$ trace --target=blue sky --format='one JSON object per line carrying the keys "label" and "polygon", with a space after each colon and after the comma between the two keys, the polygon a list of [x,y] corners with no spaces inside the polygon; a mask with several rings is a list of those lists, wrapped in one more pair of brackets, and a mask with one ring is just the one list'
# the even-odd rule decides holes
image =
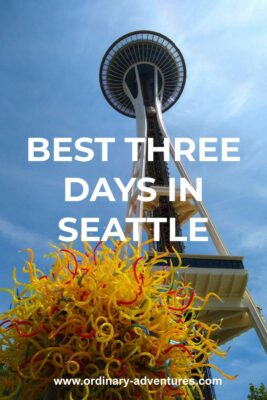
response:
{"label": "blue sky", "polygon": [[[130,175],[130,153],[118,143],[114,148],[111,163],[105,164],[96,160],[88,164],[51,162],[34,164],[27,162],[27,140],[28,136],[55,137],[116,137],[133,136],[135,132],[134,121],[115,112],[104,99],[98,83],[98,75],[101,59],[109,45],[120,36],[133,30],[142,29],[156,30],[170,37],[182,51],[186,62],[188,75],[184,93],[175,106],[165,114],[165,122],[171,137],[186,136],[196,139],[201,136],[240,137],[241,163],[193,163],[187,166],[193,177],[203,176],[204,200],[224,241],[232,254],[245,256],[245,265],[249,272],[249,287],[255,299],[267,314],[267,273],[266,275],[267,224],[266,211],[267,189],[266,175],[267,123],[266,113],[267,99],[267,2],[258,0],[236,1],[232,0],[216,1],[157,0],[135,1],[34,0],[0,0],[0,141],[0,178],[1,196],[0,219],[0,264],[1,286],[10,286],[13,266],[21,267],[25,256],[19,250],[29,246],[35,250],[39,264],[45,266],[42,255],[48,251],[48,241],[56,243],[59,232],[57,225],[59,219],[67,215],[79,218],[83,216],[102,216],[101,229],[112,215],[124,219],[125,204],[102,201],[92,204],[86,200],[74,205],[64,203],[64,176],[80,176],[93,184],[99,176],[113,177],[119,176],[126,181]],[[248,391],[248,383],[266,382],[266,356],[253,330],[232,341],[228,360],[216,362],[227,372],[240,375],[234,383],[224,380],[223,386],[217,389],[218,399],[244,400]],[[1,309],[7,308],[8,298],[1,294]]]}

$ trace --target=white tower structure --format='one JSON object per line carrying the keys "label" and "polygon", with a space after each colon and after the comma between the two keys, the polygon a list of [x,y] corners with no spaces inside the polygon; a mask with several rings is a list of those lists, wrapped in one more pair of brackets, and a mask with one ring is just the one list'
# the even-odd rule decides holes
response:
{"label": "white tower structure", "polygon": [[[168,138],[170,143],[170,152],[179,175],[187,180],[193,186],[189,175],[181,162],[175,161],[175,150],[163,122],[163,113],[169,109],[179,98],[184,88],[186,79],[186,66],[181,52],[172,41],[163,35],[152,31],[137,31],[128,34],[118,39],[110,46],[103,58],[100,70],[100,81],[103,94],[112,107],[121,113],[136,120],[137,137],[145,140],[139,145],[139,160],[133,164],[132,176],[137,178],[152,177],[156,180],[153,187],[157,194],[156,199],[152,202],[137,202],[138,191],[136,187],[132,189],[131,196],[128,206],[127,217],[137,217],[141,218],[158,217],[168,218],[172,217],[176,219],[176,234],[180,233],[182,227],[195,213],[207,219],[207,229],[217,251],[217,255],[186,254],[181,243],[170,242],[168,224],[161,224],[160,241],[153,244],[158,251],[171,250],[173,245],[180,252],[185,264],[190,266],[184,273],[186,280],[190,281],[198,294],[204,296],[211,291],[216,293],[223,299],[222,304],[216,300],[210,300],[205,309],[198,317],[208,323],[217,323],[223,318],[222,328],[215,338],[222,344],[254,327],[266,352],[267,350],[267,329],[258,307],[254,302],[247,289],[248,273],[243,264],[243,257],[230,255],[212,220],[203,202],[195,200],[192,196],[188,196],[182,203],[179,198],[179,188],[176,188],[177,200],[171,203],[168,197],[168,168],[163,159],[163,155],[159,153],[153,162],[147,160],[147,138],[153,137],[155,146],[162,145],[164,138]],[[148,238],[152,236],[152,226],[147,222],[140,226],[139,244],[142,240],[142,230],[146,231]],[[127,236],[131,233],[127,226]]]}

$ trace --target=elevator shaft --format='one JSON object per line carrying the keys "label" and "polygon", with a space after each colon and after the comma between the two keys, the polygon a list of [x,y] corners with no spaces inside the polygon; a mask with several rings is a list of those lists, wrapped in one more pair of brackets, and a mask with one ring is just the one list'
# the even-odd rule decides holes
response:
{"label": "elevator shaft", "polygon": [[[169,172],[167,164],[164,160],[163,154],[158,152],[154,154],[154,161],[146,161],[146,176],[155,179],[155,186],[169,186]],[[179,221],[179,217],[172,204],[167,196],[160,196],[158,205],[152,212],[154,218],[168,218],[176,218],[176,236],[181,236],[181,230]],[[155,242],[154,246],[158,251],[162,252],[166,251],[166,249],[172,252],[174,247],[181,254],[184,250],[184,246],[182,242],[170,242],[170,231],[169,222],[160,224],[160,242]],[[161,147],[163,144],[163,138],[157,122],[156,114],[147,113],[147,138],[154,138],[154,146]]]}

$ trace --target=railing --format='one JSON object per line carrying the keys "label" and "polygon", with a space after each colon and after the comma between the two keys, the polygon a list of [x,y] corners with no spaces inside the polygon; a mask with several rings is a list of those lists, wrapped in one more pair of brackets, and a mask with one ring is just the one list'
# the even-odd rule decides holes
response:
{"label": "railing", "polygon": [[[220,256],[196,255],[180,254],[183,261],[183,265],[185,266],[187,265],[192,268],[207,268],[228,269],[244,269],[243,261],[243,257]],[[167,264],[169,260],[172,260],[173,266],[177,266],[179,261],[175,254],[171,254],[163,259],[167,261]],[[163,262],[156,265],[165,265],[166,263]]]}

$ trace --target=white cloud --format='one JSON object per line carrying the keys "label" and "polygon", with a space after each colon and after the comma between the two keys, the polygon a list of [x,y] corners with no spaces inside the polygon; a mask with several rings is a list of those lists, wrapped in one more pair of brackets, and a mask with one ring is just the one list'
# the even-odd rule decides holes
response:
{"label": "white cloud", "polygon": [[246,106],[253,95],[253,87],[251,83],[247,82],[243,82],[239,84],[235,86],[236,87],[232,90],[228,103],[226,106],[227,108],[225,114],[225,118],[229,118],[237,115],[244,111],[244,107]]}
{"label": "white cloud", "polygon": [[199,31],[204,31],[207,33],[214,33],[222,30],[235,29],[245,27],[250,24],[256,24],[260,21],[264,19],[264,15],[263,11],[267,10],[267,6],[266,1],[262,0],[252,0],[245,2],[242,0],[236,0],[233,5],[233,0],[221,1],[213,2],[213,8],[208,12],[206,17],[201,22],[198,27]]}
{"label": "white cloud", "polygon": [[41,235],[37,233],[31,231],[23,227],[13,223],[4,218],[0,217],[0,235],[9,241],[16,244],[17,248],[31,247],[37,250],[42,250],[47,248],[47,244],[49,241]]}
{"label": "white cloud", "polygon": [[254,251],[263,250],[263,249],[267,249],[267,226],[257,227],[257,229],[251,230],[249,228],[247,224],[245,228],[246,230],[242,232],[240,244],[241,248],[246,249],[254,249]]}

